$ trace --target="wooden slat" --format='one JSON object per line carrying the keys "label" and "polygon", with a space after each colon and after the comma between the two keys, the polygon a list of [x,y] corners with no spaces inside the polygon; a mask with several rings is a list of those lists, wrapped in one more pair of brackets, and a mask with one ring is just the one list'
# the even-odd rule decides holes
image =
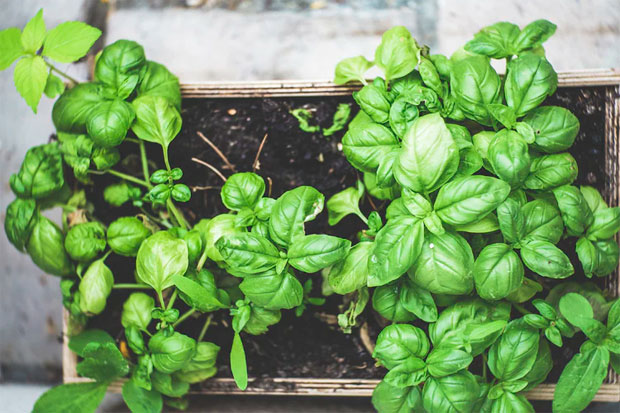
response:
{"label": "wooden slat", "polygon": [[[369,397],[379,381],[365,379],[275,378],[262,381],[262,379],[251,379],[247,389],[243,392],[237,388],[233,379],[215,378],[207,381],[198,389],[194,389],[189,393],[196,394],[247,395],[310,396],[338,396]],[[260,81],[258,82],[211,82],[185,83],[181,85],[183,98],[222,98],[327,96],[341,96],[348,95],[359,89],[361,85],[336,85],[328,81]],[[605,157],[606,169],[609,179],[606,190],[608,202],[612,205],[620,205],[620,100],[620,72],[613,69],[599,69],[558,73],[559,85],[565,87],[596,86],[617,86],[607,90],[606,103],[605,142],[606,146]],[[65,383],[87,382],[91,379],[78,377],[76,370],[77,356],[68,349],[67,326],[68,312],[63,309],[63,377]],[[616,374],[611,372],[593,400],[603,402],[620,402],[620,380]],[[552,400],[556,384],[543,384],[527,393],[527,397],[532,400]],[[620,283],[617,277],[610,277],[606,287],[620,295]],[[110,392],[119,393],[125,380],[119,380],[109,387]]]}
{"label": "wooden slat", "polygon": [[[304,81],[286,80],[284,81],[221,82],[192,82],[180,84],[182,93],[184,98],[227,98],[301,96],[342,96],[349,95],[360,88],[362,84],[337,85],[330,81],[321,80],[313,81]],[[558,85],[564,87],[620,85],[620,71],[613,69],[596,69],[590,70],[558,72]]]}

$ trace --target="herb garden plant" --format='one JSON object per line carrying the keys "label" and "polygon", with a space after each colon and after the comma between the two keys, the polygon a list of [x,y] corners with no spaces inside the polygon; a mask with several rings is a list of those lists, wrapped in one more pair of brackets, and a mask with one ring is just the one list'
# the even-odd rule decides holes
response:
{"label": "herb garden plant", "polygon": [[[579,120],[565,108],[540,105],[556,91],[557,75],[544,56],[543,42],[556,31],[554,25],[541,19],[521,29],[507,22],[483,28],[465,47],[449,58],[420,47],[403,26],[386,31],[372,63],[361,57],[346,59],[336,67],[336,82],[361,81],[365,86],[353,95],[360,108],[342,141],[344,154],[364,179],[327,200],[314,187],[299,186],[275,198],[266,195],[265,180],[253,171],[231,174],[221,189],[221,201],[230,212],[214,216],[182,206],[192,197],[181,170],[170,163],[167,149],[181,129],[179,80],[160,64],[147,60],[140,44],[122,39],[96,54],[93,81],[79,83],[54,66],[83,58],[101,33],[80,21],[64,23],[47,31],[41,10],[23,29],[12,28],[0,31],[0,70],[17,61],[14,76],[17,89],[35,113],[42,94],[56,99],[52,114],[57,136],[50,143],[31,148],[9,184],[17,198],[7,207],[5,229],[9,241],[46,272],[59,277],[64,307],[69,311],[69,347],[81,357],[76,371],[91,382],[61,385],[45,393],[34,406],[34,412],[95,411],[111,382],[126,377],[121,394],[133,412],[159,412],[166,405],[183,409],[190,386],[216,375],[219,350],[230,352],[230,370],[242,390],[249,384],[242,336],[263,334],[281,319],[281,310],[310,311],[325,299],[310,296],[312,274],[322,273],[326,284],[348,304],[337,322],[346,334],[356,327],[363,312],[375,311],[386,323],[376,340],[373,356],[388,372],[373,393],[372,403],[379,412],[489,412],[534,411],[523,393],[543,382],[552,368],[552,349],[563,346],[563,337],[584,337],[583,345],[561,374],[552,408],[557,412],[580,411],[592,400],[611,366],[620,367],[620,303],[609,301],[595,285],[563,281],[577,272],[601,278],[612,273],[618,265],[618,246],[613,238],[620,228],[620,208],[608,206],[595,188],[571,186],[578,174],[577,163],[568,152],[579,130]],[[352,240],[331,235],[306,233],[305,224],[322,212],[326,203],[330,226],[353,213],[368,227]],[[95,319],[113,312],[111,296],[132,290],[122,304],[119,337],[88,325]],[[217,310],[230,314],[231,349],[209,342],[209,327]],[[108,223],[92,205],[93,184],[111,209],[128,212]],[[339,106],[332,126],[321,131],[328,137],[345,126],[351,107]],[[364,214],[359,204],[365,193],[389,205]],[[319,131],[306,110],[293,111],[306,131]],[[41,213],[52,206],[63,209],[60,227]],[[363,74],[376,64],[386,75],[367,84]],[[502,79],[491,66],[491,59],[506,59],[507,72]],[[187,319],[200,319],[204,326],[195,332],[184,328]]]}

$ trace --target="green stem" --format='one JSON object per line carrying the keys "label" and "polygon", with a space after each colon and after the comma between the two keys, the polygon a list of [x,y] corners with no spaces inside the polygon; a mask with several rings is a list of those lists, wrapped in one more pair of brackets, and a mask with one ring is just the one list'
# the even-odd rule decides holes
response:
{"label": "green stem", "polygon": [[362,214],[364,213],[360,213],[362,212],[358,210],[356,213],[356,214],[368,227],[368,221],[367,217]]}
{"label": "green stem", "polygon": [[166,308],[164,301],[162,292],[161,291],[157,291],[158,298],[160,306],[162,310]]}
{"label": "green stem", "polygon": [[192,308],[179,317],[179,318],[173,325],[175,328],[186,319],[196,312],[196,309]]}
{"label": "green stem", "polygon": [[101,260],[104,261],[106,260],[108,256],[112,253],[112,250],[108,250],[110,251],[107,251],[104,255]]}
{"label": "green stem", "polygon": [[200,272],[204,265],[206,261],[207,257],[207,251],[206,246],[202,253],[197,264],[196,271],[199,272]]}
{"label": "green stem", "polygon": [[514,308],[517,309],[520,313],[524,315],[531,314],[531,312],[526,309],[521,305],[516,303],[513,303]]}
{"label": "green stem", "polygon": [[167,201],[167,206],[169,210],[175,218],[179,226],[180,226],[188,230],[190,229],[190,227],[188,223],[185,219],[181,212],[177,209],[170,197]]}
{"label": "green stem", "polygon": [[210,314],[207,318],[206,322],[205,323],[202,328],[197,340],[199,342],[201,342],[203,339],[212,320],[213,316],[213,314]]}
{"label": "green stem", "polygon": [[101,175],[107,173],[137,184],[149,188],[149,183],[145,181],[135,177],[112,169],[105,170],[107,171],[102,171],[88,170],[88,173],[97,175]]}
{"label": "green stem", "polygon": [[145,145],[144,141],[140,140],[139,139],[138,145],[139,143],[141,161],[142,165],[142,168],[145,181],[148,183],[150,189],[152,186],[149,181],[150,177],[148,167],[148,162],[147,158]]}
{"label": "green stem", "polygon": [[140,284],[124,283],[118,283],[120,284],[115,284],[113,285],[113,289],[150,289],[151,287],[147,285]]}
{"label": "green stem", "polygon": [[178,291],[175,287],[175,289],[172,294],[167,306],[166,309],[171,309],[175,302],[178,295]]}
{"label": "green stem", "polygon": [[486,382],[487,378],[487,358],[485,353],[482,354],[483,364],[483,373],[482,375],[485,382]]}
{"label": "green stem", "polygon": [[53,71],[62,76],[74,84],[79,84],[80,82],[76,79],[70,76],[54,66],[47,61],[45,61],[46,65]]}

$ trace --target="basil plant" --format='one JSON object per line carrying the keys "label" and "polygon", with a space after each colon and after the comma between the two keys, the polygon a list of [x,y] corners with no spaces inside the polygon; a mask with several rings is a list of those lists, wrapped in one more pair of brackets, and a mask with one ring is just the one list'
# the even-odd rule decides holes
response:
{"label": "basil plant", "polygon": [[[590,284],[565,282],[573,276],[606,277],[617,269],[619,252],[615,237],[620,227],[620,207],[609,207],[596,188],[575,185],[579,166],[569,151],[581,127],[576,116],[565,108],[543,104],[557,90],[558,76],[546,58],[543,43],[554,33],[556,25],[540,19],[522,28],[504,21],[484,28],[451,57],[431,53],[428,47],[421,47],[403,26],[386,31],[371,63],[362,56],[343,60],[335,68],[335,83],[358,81],[364,85],[352,95],[360,109],[341,142],[346,159],[363,175],[363,182],[332,197],[327,203],[331,225],[350,213],[369,224],[359,205],[364,191],[388,206],[383,211],[386,224],[367,229],[342,262],[324,275],[335,292],[356,299],[364,294],[387,325],[378,336],[373,356],[388,371],[373,393],[372,403],[379,412],[483,412],[534,411],[525,393],[545,380],[553,365],[551,350],[563,345],[563,339],[584,333],[582,349],[565,367],[556,388],[553,412],[580,411],[590,403],[606,376],[609,363],[617,369],[620,339],[616,332],[618,304],[609,303],[602,291]],[[363,74],[375,64],[385,75],[366,82]],[[507,73],[501,78],[490,60],[505,59]],[[343,313],[343,320],[355,323],[355,319]]]}

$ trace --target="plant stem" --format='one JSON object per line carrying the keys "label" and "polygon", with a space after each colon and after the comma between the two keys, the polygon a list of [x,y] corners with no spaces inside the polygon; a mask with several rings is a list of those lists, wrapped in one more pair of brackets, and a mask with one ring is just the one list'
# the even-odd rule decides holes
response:
{"label": "plant stem", "polygon": [[202,328],[197,340],[199,342],[201,342],[203,339],[212,320],[213,316],[213,314],[210,314],[207,318],[206,322],[205,323]]}
{"label": "plant stem", "polygon": [[157,291],[158,298],[160,305],[160,306],[162,310],[166,308],[164,301],[162,292],[161,291]]}
{"label": "plant stem", "polygon": [[145,145],[144,141],[140,140],[139,140],[138,144],[139,144],[142,167],[144,178],[147,183],[151,189],[152,187],[149,180],[150,178],[148,167],[148,162],[147,158]]}
{"label": "plant stem", "polygon": [[180,226],[186,229],[190,229],[189,225],[181,213],[176,207],[170,197],[167,201],[167,206],[169,210],[175,218],[179,226]]}
{"label": "plant stem", "polygon": [[207,251],[206,246],[205,248],[201,255],[197,264],[196,271],[199,272],[200,272],[204,265],[206,261],[207,257]]}
{"label": "plant stem", "polygon": [[140,284],[124,283],[118,283],[120,284],[115,284],[113,285],[113,289],[150,289],[151,287],[147,285]]}
{"label": "plant stem", "polygon": [[99,175],[104,174],[102,173],[107,173],[137,184],[149,188],[150,184],[149,183],[145,181],[135,177],[115,170],[109,169],[107,170],[102,172],[93,170],[88,170],[88,173]]}
{"label": "plant stem", "polygon": [[166,309],[171,309],[178,295],[178,291],[175,287],[175,289],[172,294],[167,306]]}
{"label": "plant stem", "polygon": [[45,61],[46,65],[53,71],[62,76],[74,84],[79,84],[80,82],[76,79],[70,76],[57,68],[53,65],[51,64],[47,61]]}
{"label": "plant stem", "polygon": [[358,210],[355,214],[368,226],[368,220],[363,214],[359,209]]}
{"label": "plant stem", "polygon": [[482,375],[484,380],[486,381],[487,379],[487,358],[485,353],[482,354],[483,364],[483,373]]}
{"label": "plant stem", "polygon": [[173,325],[175,328],[182,322],[196,312],[196,309],[192,308],[179,317],[179,318]]}

